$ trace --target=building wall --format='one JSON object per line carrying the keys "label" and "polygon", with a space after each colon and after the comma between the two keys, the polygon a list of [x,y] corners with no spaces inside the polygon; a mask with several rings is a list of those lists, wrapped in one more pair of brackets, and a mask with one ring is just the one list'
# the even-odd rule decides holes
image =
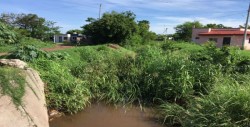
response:
{"label": "building wall", "polygon": [[[58,35],[54,35],[54,41],[55,43],[60,42],[70,42],[71,35],[69,34],[62,34]],[[63,40],[60,40],[60,36],[62,39]],[[65,39],[66,38],[68,39]]]}
{"label": "building wall", "polygon": [[[197,43],[198,44],[203,44],[207,42],[211,38],[217,38],[217,41],[216,46],[218,47],[222,47],[223,45],[223,38],[226,37],[230,37],[231,39],[230,46],[233,46],[242,47],[243,35],[216,35],[218,36],[214,35],[204,35],[200,36],[199,33],[206,32],[208,32],[212,30],[210,29],[193,29],[192,36],[192,41]],[[246,50],[250,50],[250,45],[249,40],[250,36],[247,36],[247,38],[245,42],[244,47]]]}
{"label": "building wall", "polygon": [[198,34],[201,33],[206,33],[211,31],[211,29],[209,28],[198,28],[200,29],[194,28],[192,31],[192,41],[195,42],[200,41],[194,38],[199,37]]}

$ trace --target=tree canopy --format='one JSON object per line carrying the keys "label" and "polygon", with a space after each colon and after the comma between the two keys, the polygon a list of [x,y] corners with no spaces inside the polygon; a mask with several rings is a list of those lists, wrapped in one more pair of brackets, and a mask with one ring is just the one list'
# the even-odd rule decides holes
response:
{"label": "tree canopy", "polygon": [[6,13],[2,13],[0,17],[0,21],[1,21],[11,26],[16,29],[18,30],[15,30],[21,33],[22,35],[39,39],[44,40],[49,40],[52,35],[60,33],[59,28],[61,27],[55,26],[56,22],[50,21],[38,16],[39,15],[33,14],[28,14],[20,13],[22,14]]}
{"label": "tree canopy", "polygon": [[174,36],[175,39],[180,40],[187,41],[191,41],[192,32],[192,28],[202,28],[203,26],[199,21],[196,21],[192,22],[186,22],[182,24],[176,26],[175,28],[176,32]]}
{"label": "tree canopy", "polygon": [[176,33],[174,35],[174,39],[176,40],[191,41],[192,33],[192,28],[230,28],[232,27],[225,26],[222,24],[208,24],[204,25],[202,24],[198,21],[195,21],[191,22],[186,22],[182,24],[178,25],[175,27]]}
{"label": "tree canopy", "polygon": [[222,24],[214,24],[210,23],[212,24],[207,24],[203,27],[206,28],[230,28],[232,27],[225,26]]}
{"label": "tree canopy", "polygon": [[92,40],[96,43],[117,43],[130,42],[137,41],[133,43],[140,43],[155,39],[157,37],[156,33],[149,31],[150,26],[150,22],[146,20],[136,21],[135,22],[136,16],[133,12],[129,11],[119,13],[114,11],[110,13],[104,13],[102,17],[100,19],[88,18],[87,18],[86,22],[90,23],[82,27],[85,35],[86,35],[92,38]]}
{"label": "tree canopy", "polygon": [[79,34],[83,33],[83,31],[78,29],[71,29],[73,30],[69,30],[65,33],[69,34],[73,34],[75,33]]}
{"label": "tree canopy", "polygon": [[82,27],[84,30],[84,34],[88,35],[86,36],[91,36],[93,41],[96,43],[105,43],[109,42],[116,43],[124,42],[124,41],[132,36],[136,33],[137,29],[137,25],[135,21],[135,14],[129,11],[120,13],[114,12],[108,13],[104,13],[102,17],[103,18],[98,19],[88,18],[86,21],[90,23]]}

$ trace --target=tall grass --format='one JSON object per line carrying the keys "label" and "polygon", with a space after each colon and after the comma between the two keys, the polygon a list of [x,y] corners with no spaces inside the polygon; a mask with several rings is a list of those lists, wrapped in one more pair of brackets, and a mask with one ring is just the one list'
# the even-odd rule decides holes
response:
{"label": "tall grass", "polygon": [[[211,82],[213,87],[207,92],[203,93],[198,96],[193,96],[188,102],[185,106],[180,105],[176,103],[171,103],[167,102],[162,104],[159,108],[159,113],[162,117],[167,125],[181,126],[185,127],[196,126],[198,127],[203,126],[222,126],[224,127],[249,126],[250,120],[249,109],[249,88],[250,90],[248,75],[249,77],[249,58],[244,56],[239,55],[239,50],[234,48],[225,47],[221,49],[216,48],[213,44],[208,44],[205,46],[205,50],[198,52],[198,54],[191,54],[191,60],[197,64],[206,68],[206,71],[201,73],[197,73],[197,76],[200,75],[202,80],[203,79],[211,77],[209,76],[216,77],[204,82],[206,85],[202,84],[198,85],[203,89],[207,85],[211,86]],[[206,75],[212,72],[207,70],[213,69],[212,68],[216,69],[215,74],[217,75]],[[209,64],[213,66],[208,67]],[[198,69],[199,66],[196,65]],[[195,71],[191,71],[195,73]],[[202,78],[202,74],[204,77]]]}
{"label": "tall grass", "polygon": [[47,100],[48,107],[51,109],[57,109],[57,110],[69,113],[75,113],[81,110],[87,105],[89,104],[90,93],[89,88],[84,81],[79,80],[73,76],[71,75],[70,70],[59,64],[60,61],[54,61],[50,60],[38,59],[32,63],[33,67],[34,67],[40,72],[41,76],[42,79],[46,82],[47,86],[46,90],[47,92],[46,96]]}
{"label": "tall grass", "polygon": [[225,48],[219,49],[210,43],[204,46],[200,46],[186,43],[183,45],[172,42],[162,43],[149,43],[142,45],[125,45],[127,49],[117,46],[104,45],[80,47],[58,52],[66,52],[70,55],[64,59],[59,59],[37,58],[29,63],[41,72],[42,79],[47,83],[47,99],[49,108],[53,108],[61,111],[73,113],[83,109],[86,105],[92,101],[101,100],[110,103],[136,103],[154,105],[159,105],[159,112],[166,124],[170,125],[187,127],[192,126],[243,126],[249,122],[249,94],[246,92],[250,89],[248,81],[250,63],[248,57],[240,55],[239,50],[234,48]]}

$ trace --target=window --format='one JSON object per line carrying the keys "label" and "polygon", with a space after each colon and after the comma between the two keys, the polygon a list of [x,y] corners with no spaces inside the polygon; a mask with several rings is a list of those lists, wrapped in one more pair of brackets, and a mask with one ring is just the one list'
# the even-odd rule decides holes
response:
{"label": "window", "polygon": [[200,37],[195,37],[195,39],[200,39]]}
{"label": "window", "polygon": [[230,45],[231,39],[231,37],[224,37],[223,40],[223,46],[227,46]]}
{"label": "window", "polygon": [[68,38],[69,37],[64,37],[64,40],[67,40]]}
{"label": "window", "polygon": [[209,41],[214,42],[216,42],[216,44],[218,39],[216,38],[209,38]]}
{"label": "window", "polygon": [[76,37],[72,37],[73,40],[76,40]]}

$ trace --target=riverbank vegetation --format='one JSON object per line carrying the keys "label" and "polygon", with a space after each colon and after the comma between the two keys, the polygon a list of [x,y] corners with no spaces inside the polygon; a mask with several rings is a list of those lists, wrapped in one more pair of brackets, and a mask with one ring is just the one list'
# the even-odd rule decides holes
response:
{"label": "riverbank vegetation", "polygon": [[47,103],[49,108],[69,113],[75,113],[83,109],[87,105],[94,101],[102,101],[115,104],[135,104],[143,106],[151,106],[158,107],[159,114],[166,125],[181,126],[203,126],[208,125],[213,126],[217,125],[226,126],[243,126],[249,123],[249,95],[248,90],[250,89],[248,76],[250,71],[250,57],[240,50],[232,47],[216,48],[212,42],[202,46],[194,44],[179,42],[151,42],[146,44],[137,46],[125,45],[122,47],[113,44],[79,47],[55,52],[60,54],[65,53],[64,58],[53,59],[44,57],[36,58],[29,64],[39,71],[42,78],[47,84]]}
{"label": "riverbank vegetation", "polygon": [[[250,55],[249,51],[243,51],[236,47],[230,47],[216,48],[215,43],[209,42],[204,45],[197,45],[192,43],[179,41],[168,41],[164,42],[150,41],[154,38],[154,34],[149,31],[149,22],[143,20],[136,23],[134,14],[130,12],[121,13],[114,12],[110,13],[105,13],[103,17],[98,20],[91,18],[86,19],[90,23],[84,26],[86,36],[92,36],[98,45],[79,47],[49,53],[40,50],[33,46],[21,46],[6,58],[18,58],[26,61],[34,68],[40,72],[41,77],[46,84],[46,96],[48,108],[67,113],[76,113],[82,110],[92,102],[99,101],[115,104],[133,104],[143,106],[151,106],[155,107],[162,122],[168,126],[181,126],[185,127],[196,126],[244,126],[248,126],[250,122],[250,96],[249,92],[250,88],[249,80],[250,72]],[[110,45],[108,42],[116,43]]]}

